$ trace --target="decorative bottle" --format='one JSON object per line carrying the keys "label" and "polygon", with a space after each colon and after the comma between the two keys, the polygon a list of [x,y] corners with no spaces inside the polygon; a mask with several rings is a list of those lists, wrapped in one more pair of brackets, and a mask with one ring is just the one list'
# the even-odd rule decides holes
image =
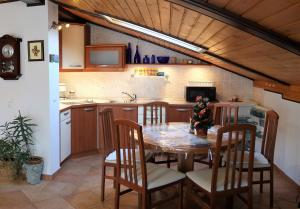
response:
{"label": "decorative bottle", "polygon": [[143,58],[143,63],[145,64],[149,64],[150,62],[150,57],[149,59],[148,55],[144,55],[146,56]]}
{"label": "decorative bottle", "polygon": [[128,43],[128,46],[126,50],[126,62],[127,64],[131,64],[132,62],[132,54],[131,43]]}
{"label": "decorative bottle", "polygon": [[140,64],[141,63],[141,59],[138,49],[138,45],[136,45],[136,52],[134,58],[134,63],[136,64]]}
{"label": "decorative bottle", "polygon": [[155,64],[155,59],[156,59],[155,55],[152,55],[151,58],[151,64]]}

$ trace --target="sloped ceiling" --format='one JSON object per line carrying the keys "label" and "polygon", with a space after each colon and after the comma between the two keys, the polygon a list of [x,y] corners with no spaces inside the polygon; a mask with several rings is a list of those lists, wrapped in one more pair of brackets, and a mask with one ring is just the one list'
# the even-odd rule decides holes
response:
{"label": "sloped ceiling", "polygon": [[[299,98],[300,90],[298,93],[300,82],[300,56],[296,53],[262,38],[248,32],[242,30],[237,26],[224,22],[200,12],[188,5],[190,1],[160,0],[58,0],[53,2],[60,3],[62,7],[75,15],[94,23],[147,40],[152,42],[190,55],[211,63],[225,69],[245,76],[254,80],[257,85],[266,89],[279,92],[283,94],[292,91],[295,98]],[[237,16],[251,21],[256,24],[261,28],[277,34],[292,43],[292,47],[300,49],[300,0],[212,0],[204,1],[198,0],[198,2],[212,5]],[[118,26],[110,24],[96,15],[97,11],[103,13],[172,35],[193,43],[207,47],[208,51],[203,54],[198,54],[188,50]],[[185,6],[175,2],[186,2]],[[197,0],[192,1],[197,4]],[[263,83],[260,81],[269,81]]]}

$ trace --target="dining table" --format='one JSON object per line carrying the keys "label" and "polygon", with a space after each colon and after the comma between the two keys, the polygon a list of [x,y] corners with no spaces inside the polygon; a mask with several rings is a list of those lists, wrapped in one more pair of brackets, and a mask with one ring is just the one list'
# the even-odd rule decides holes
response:
{"label": "dining table", "polygon": [[202,136],[196,135],[190,131],[190,123],[180,122],[168,122],[170,123],[160,124],[145,125],[143,128],[144,143],[147,148],[156,151],[161,151],[169,153],[173,153],[178,155],[178,170],[185,173],[193,170],[194,162],[194,155],[202,155],[209,154],[211,149],[215,146],[217,138],[217,131],[220,126],[214,126],[208,130],[208,134],[206,136]]}

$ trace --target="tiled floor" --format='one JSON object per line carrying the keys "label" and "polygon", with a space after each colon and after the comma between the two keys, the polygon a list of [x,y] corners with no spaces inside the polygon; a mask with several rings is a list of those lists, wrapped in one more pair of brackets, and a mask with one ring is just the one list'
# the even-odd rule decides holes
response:
{"label": "tiled floor", "polygon": [[[100,201],[100,176],[101,160],[100,156],[90,156],[81,158],[69,160],[62,166],[61,170],[54,180],[50,181],[43,181],[41,184],[33,186],[28,184],[23,181],[13,182],[0,182],[0,209],[104,209],[114,209],[114,191],[112,186],[112,182],[108,180],[106,186],[106,200],[103,202]],[[296,202],[297,196],[297,187],[290,182],[276,171],[275,176],[275,197],[274,208],[288,209],[297,208]],[[269,208],[268,203],[269,196],[268,191],[268,187],[266,184],[264,194],[258,193],[258,186],[255,186],[254,193],[254,209],[260,209]],[[137,209],[137,194],[133,193],[129,193],[121,198],[121,209]],[[239,199],[235,199],[234,206],[235,209],[248,208]],[[191,201],[185,204],[186,209],[198,208]],[[158,209],[169,208],[176,208],[176,202],[173,202]],[[218,208],[226,208],[221,201]],[[163,195],[166,191],[164,191],[154,197]]]}

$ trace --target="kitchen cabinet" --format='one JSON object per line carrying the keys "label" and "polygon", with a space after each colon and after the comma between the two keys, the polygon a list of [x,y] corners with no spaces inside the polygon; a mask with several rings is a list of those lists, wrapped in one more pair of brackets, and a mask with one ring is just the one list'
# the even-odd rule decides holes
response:
{"label": "kitchen cabinet", "polygon": [[60,67],[61,71],[82,71],[85,67],[85,45],[89,44],[90,35],[89,34],[89,26],[88,26],[84,24],[70,24],[69,28],[64,27],[61,29],[60,34]]}
{"label": "kitchen cabinet", "polygon": [[114,106],[112,107],[115,120],[116,119],[124,119],[131,120],[137,122],[138,122],[138,106],[128,105],[117,105],[119,106]]}
{"label": "kitchen cabinet", "polygon": [[90,152],[97,151],[97,106],[95,105],[88,105],[83,107],[73,108],[72,111],[72,143],[71,147],[72,155],[76,155],[85,153]]}
{"label": "kitchen cabinet", "polygon": [[86,46],[85,49],[85,70],[88,71],[124,71],[125,61],[125,51],[126,47],[125,45],[117,44],[112,44],[108,45],[96,45]]}
{"label": "kitchen cabinet", "polygon": [[171,122],[190,122],[190,118],[192,117],[193,113],[193,107],[190,105],[170,105],[168,111],[168,121]]}
{"label": "kitchen cabinet", "polygon": [[65,159],[71,155],[71,111],[69,110],[67,110],[60,113],[60,162],[62,163]]}

